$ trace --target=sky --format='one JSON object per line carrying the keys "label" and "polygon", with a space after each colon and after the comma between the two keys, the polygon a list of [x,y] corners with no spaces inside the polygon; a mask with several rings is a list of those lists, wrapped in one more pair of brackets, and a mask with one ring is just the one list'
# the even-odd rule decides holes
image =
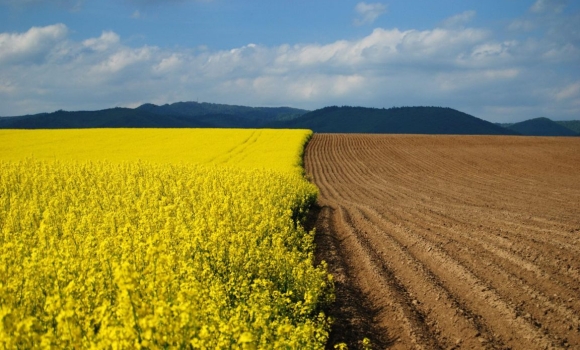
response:
{"label": "sky", "polygon": [[162,104],[183,101],[192,101],[255,106],[287,106],[312,110],[332,105],[345,105],[384,108],[396,106],[435,106],[450,107],[492,122],[516,122],[541,116],[556,120],[580,119],[580,0],[387,0],[383,1],[315,0],[0,0],[0,116],[12,116],[62,110],[95,110],[116,107],[136,107],[144,103]]}

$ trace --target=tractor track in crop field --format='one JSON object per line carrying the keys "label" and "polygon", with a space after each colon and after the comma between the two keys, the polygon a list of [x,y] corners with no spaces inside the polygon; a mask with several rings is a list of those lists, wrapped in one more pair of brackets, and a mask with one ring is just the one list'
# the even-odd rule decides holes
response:
{"label": "tractor track in crop field", "polygon": [[315,134],[305,150],[305,166],[308,174],[320,190],[316,224],[317,261],[325,260],[335,278],[336,301],[327,312],[335,319],[328,347],[344,341],[356,349],[363,338],[368,337],[376,349],[447,349],[451,348],[514,349],[580,348],[580,138],[553,138],[531,137],[378,135]]}

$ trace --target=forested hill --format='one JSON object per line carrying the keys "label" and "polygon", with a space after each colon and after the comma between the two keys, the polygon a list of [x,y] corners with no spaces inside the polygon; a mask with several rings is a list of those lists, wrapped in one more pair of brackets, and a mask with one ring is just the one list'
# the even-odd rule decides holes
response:
{"label": "forested hill", "polygon": [[513,131],[453,109],[440,107],[397,107],[386,109],[382,109],[358,107],[339,107],[333,106],[313,111],[288,121],[276,123],[280,127],[311,129],[316,132],[333,133],[385,133],[408,134],[437,134],[492,135],[513,135],[518,134]]}
{"label": "forested hill", "polygon": [[164,105],[144,104],[136,108],[113,108],[95,111],[61,111],[14,117],[0,117],[0,129],[47,129],[88,128],[288,128],[310,129],[316,132],[333,133],[372,133],[417,134],[498,135],[526,135],[567,136],[578,135],[579,121],[554,122],[546,118],[538,118],[514,124],[494,124],[454,109],[441,107],[396,107],[385,109],[345,106],[341,107],[333,106],[311,111],[287,107],[252,107],[221,104],[190,102],[180,102]]}
{"label": "forested hill", "polygon": [[575,132],[576,134],[580,135],[580,120],[567,120],[565,121],[554,121],[557,123]]}
{"label": "forested hill", "polygon": [[562,122],[556,122],[546,118],[535,118],[529,120],[509,125],[506,127],[523,135],[536,136],[578,136],[578,133],[570,128],[575,126],[574,121]]}
{"label": "forested hill", "polygon": [[128,108],[114,108],[95,111],[61,111],[16,117],[0,118],[0,128],[38,129],[71,128],[113,128],[120,127],[137,128],[141,127],[148,128],[154,127],[163,128],[202,127],[229,128],[258,128],[274,122],[295,118],[304,114],[307,110],[285,107],[251,107],[208,103],[186,102],[179,102],[160,106],[152,104],[145,104],[134,109]]}

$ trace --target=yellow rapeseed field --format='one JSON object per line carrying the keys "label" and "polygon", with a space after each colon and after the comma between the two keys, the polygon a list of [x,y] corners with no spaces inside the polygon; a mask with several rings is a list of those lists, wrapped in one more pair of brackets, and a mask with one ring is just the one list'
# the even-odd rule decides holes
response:
{"label": "yellow rapeseed field", "polygon": [[83,129],[81,130],[0,130],[0,160],[20,160],[30,157],[39,160],[73,160],[78,161],[105,160],[117,163],[127,161],[140,161],[163,163],[180,163],[235,166],[248,169],[265,168],[275,170],[299,170],[303,146],[312,134],[310,130],[234,129]]}
{"label": "yellow rapeseed field", "polygon": [[323,348],[327,340],[328,322],[319,307],[331,298],[332,282],[324,267],[313,267],[313,233],[305,231],[300,224],[317,194],[316,188],[303,179],[300,167],[303,145],[311,135],[311,131],[233,130],[199,130],[104,129],[100,130],[1,131],[0,162],[0,348],[77,348],[130,349],[134,348],[253,349],[257,348],[310,349]]}

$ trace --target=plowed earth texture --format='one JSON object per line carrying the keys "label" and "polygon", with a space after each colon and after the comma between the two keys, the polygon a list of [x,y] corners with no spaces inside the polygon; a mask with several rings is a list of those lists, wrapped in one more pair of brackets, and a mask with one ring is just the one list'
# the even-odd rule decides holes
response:
{"label": "plowed earth texture", "polygon": [[335,320],[328,347],[343,341],[357,349],[364,337],[370,338],[375,348],[410,349],[466,348],[513,349],[580,348],[580,138],[550,138],[528,137],[369,135],[315,134],[306,149],[305,164],[308,174],[320,189],[317,220],[317,261],[326,260],[336,282],[336,301],[329,311]]}

